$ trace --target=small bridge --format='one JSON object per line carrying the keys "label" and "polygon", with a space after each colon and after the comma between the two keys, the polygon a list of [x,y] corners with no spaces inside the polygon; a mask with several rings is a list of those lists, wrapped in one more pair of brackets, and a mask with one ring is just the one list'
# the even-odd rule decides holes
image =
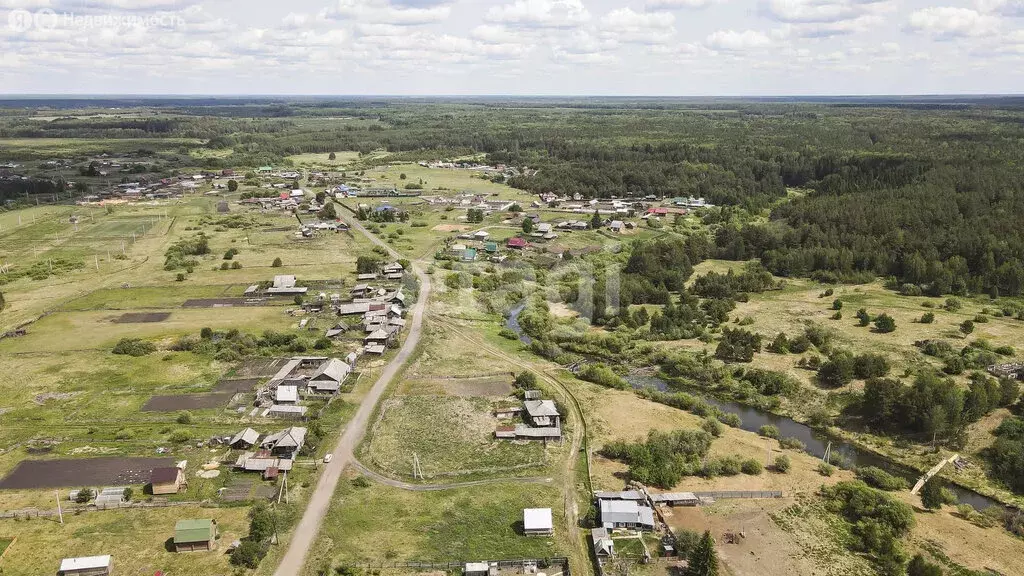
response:
{"label": "small bridge", "polygon": [[939,472],[945,465],[953,463],[959,458],[959,454],[955,454],[950,457],[941,461],[937,464],[920,478],[911,490],[911,494],[916,495],[926,482]]}

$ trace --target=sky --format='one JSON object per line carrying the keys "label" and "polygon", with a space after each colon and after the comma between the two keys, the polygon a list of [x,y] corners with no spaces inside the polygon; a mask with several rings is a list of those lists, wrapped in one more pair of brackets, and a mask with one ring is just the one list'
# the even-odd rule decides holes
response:
{"label": "sky", "polygon": [[725,96],[919,94],[1024,94],[1024,0],[287,0],[0,0],[0,94],[55,94],[580,95]]}

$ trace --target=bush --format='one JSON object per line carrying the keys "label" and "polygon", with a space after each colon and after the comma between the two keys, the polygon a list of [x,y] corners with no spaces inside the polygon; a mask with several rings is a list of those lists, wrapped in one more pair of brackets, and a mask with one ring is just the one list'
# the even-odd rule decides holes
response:
{"label": "bush", "polygon": [[945,481],[938,477],[931,477],[924,485],[919,492],[923,506],[928,509],[938,509],[947,504],[952,504],[956,502],[956,496],[945,486]]}
{"label": "bush", "polygon": [[138,339],[130,338],[123,338],[112,348],[112,353],[137,357],[145,356],[156,351],[156,346],[149,342]]}
{"label": "bush", "polygon": [[783,454],[775,458],[773,465],[773,468],[776,472],[785,474],[790,470],[791,466],[791,462],[788,456]]}
{"label": "bush", "polygon": [[876,331],[880,333],[890,333],[896,331],[896,323],[894,318],[884,313],[877,317],[874,321]]}
{"label": "bush", "polygon": [[76,503],[83,504],[88,503],[94,497],[95,493],[91,488],[86,487],[79,490],[77,495],[75,499]]}
{"label": "bush", "polygon": [[231,269],[235,270],[242,269],[243,265],[238,261],[234,261],[231,265]]}
{"label": "bush", "polygon": [[744,474],[751,475],[759,475],[763,472],[763,467],[760,461],[752,458],[742,461],[741,469]]}
{"label": "bush", "polygon": [[722,427],[718,420],[707,418],[709,419],[704,419],[701,426],[703,430],[707,432],[714,437],[720,437],[722,433]]}
{"label": "bush", "polygon": [[275,268],[282,267],[283,265],[282,258],[278,257],[273,260],[273,261],[271,266]]}
{"label": "bush", "polygon": [[1005,356],[1015,356],[1015,349],[1011,346],[1007,345],[1003,345],[998,347],[994,349],[994,352],[1000,355]]}
{"label": "bush", "polygon": [[973,320],[964,320],[959,326],[960,332],[966,335],[973,333],[975,326]]}
{"label": "bush", "polygon": [[186,279],[186,275],[183,273],[177,273],[175,278],[177,282],[182,282]]}
{"label": "bush", "polygon": [[759,427],[758,434],[763,437],[772,438],[778,439],[780,435],[779,429],[773,425],[767,424]]}
{"label": "bush", "polygon": [[920,323],[926,324],[930,324],[934,322],[935,318],[935,314],[931,312],[926,312],[928,313],[923,314],[920,319]]}
{"label": "bush", "polygon": [[180,429],[171,433],[168,438],[168,441],[179,444],[184,443],[190,440],[190,435],[188,431]]}
{"label": "bush", "polygon": [[124,489],[122,493],[122,497],[125,501],[129,502],[133,499],[134,495],[134,489],[129,486]]}
{"label": "bush", "polygon": [[802,441],[797,438],[793,437],[786,437],[779,440],[780,446],[785,449],[790,449],[795,450],[802,451],[806,449],[806,445]]}
{"label": "bush", "polygon": [[868,466],[859,468],[856,471],[857,477],[872,487],[887,491],[898,491],[908,489],[907,483],[904,479],[893,475],[877,467]]}
{"label": "bush", "polygon": [[839,299],[835,299],[832,304],[832,310],[838,311],[843,309],[843,302]]}
{"label": "bush", "polygon": [[580,379],[611,388],[622,389],[628,389],[630,386],[628,382],[605,365],[600,363],[587,365],[578,375]]}
{"label": "bush", "polygon": [[944,572],[940,566],[929,562],[918,552],[907,565],[906,576],[943,576]]}
{"label": "bush", "polygon": [[863,327],[869,325],[871,321],[871,317],[868,313],[864,307],[858,310],[856,316],[859,321],[858,325]]}
{"label": "bush", "polygon": [[738,428],[742,426],[742,421],[739,415],[734,413],[724,413],[718,415],[718,420],[724,424],[734,428]]}
{"label": "bush", "polygon": [[185,425],[192,424],[193,420],[190,413],[186,411],[182,411],[178,416],[175,421],[179,424]]}
{"label": "bush", "polygon": [[979,314],[974,317],[973,321],[976,323],[987,323],[989,320],[987,316]]}
{"label": "bush", "polygon": [[262,544],[251,540],[243,540],[239,546],[232,551],[230,561],[232,565],[254,569],[258,568],[260,562],[266,553],[265,548]]}
{"label": "bush", "polygon": [[835,471],[835,467],[828,463],[824,462],[820,462],[816,470],[823,476],[828,477],[832,476]]}
{"label": "bush", "polygon": [[854,374],[857,378],[866,380],[867,379],[885,376],[890,370],[890,365],[888,360],[884,355],[873,353],[865,353],[854,358],[853,365]]}
{"label": "bush", "polygon": [[676,549],[677,553],[680,558],[688,557],[698,546],[701,537],[699,533],[688,529],[683,528],[676,531],[675,538]]}

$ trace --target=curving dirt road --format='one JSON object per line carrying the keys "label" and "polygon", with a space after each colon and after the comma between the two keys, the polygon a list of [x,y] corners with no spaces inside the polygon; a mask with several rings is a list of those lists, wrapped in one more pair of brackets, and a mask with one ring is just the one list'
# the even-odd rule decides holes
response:
{"label": "curving dirt road", "polygon": [[[420,282],[420,292],[412,310],[412,321],[406,339],[398,353],[387,366],[364,398],[354,416],[344,429],[334,450],[332,462],[326,464],[310,497],[306,510],[289,540],[288,548],[275,572],[274,576],[294,576],[301,573],[307,556],[321,526],[342,473],[346,466],[355,462],[354,451],[364,436],[369,420],[388,385],[412,354],[420,340],[424,312],[431,288],[429,276],[413,264],[413,270]],[[385,248],[396,260],[402,256],[377,238],[356,221],[347,219],[351,227],[361,232],[374,243]]]}

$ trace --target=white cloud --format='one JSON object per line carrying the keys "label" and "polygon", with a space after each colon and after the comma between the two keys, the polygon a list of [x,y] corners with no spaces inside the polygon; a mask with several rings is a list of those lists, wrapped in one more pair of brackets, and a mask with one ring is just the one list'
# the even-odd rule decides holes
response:
{"label": "white cloud", "polygon": [[711,34],[705,39],[705,46],[709,49],[722,52],[743,52],[762,49],[770,46],[774,43],[769,36],[759,31],[747,30],[740,32],[732,30],[720,30]]}
{"label": "white cloud", "polygon": [[646,7],[653,10],[666,9],[703,9],[715,4],[723,3],[726,0],[648,0]]}
{"label": "white cloud", "polygon": [[1024,17],[1024,0],[978,0],[976,3],[977,8],[980,12],[997,14],[1009,17]]}
{"label": "white cloud", "polygon": [[962,37],[978,37],[996,33],[999,28],[999,19],[993,16],[982,14],[972,9],[953,7],[931,7],[911,12],[908,21],[908,28],[913,31],[929,34],[939,39],[948,39]]}
{"label": "white cloud", "polygon": [[590,20],[590,13],[583,4],[581,0],[516,0],[511,3],[491,7],[487,12],[485,18],[489,22],[493,22],[528,26],[561,28],[574,27],[584,23]]}
{"label": "white cloud", "polygon": [[661,44],[671,41],[675,35],[676,31],[674,27],[675,16],[668,12],[636,12],[629,8],[621,8],[612,11],[601,18],[599,28],[602,36],[622,42],[645,44]]}
{"label": "white cloud", "polygon": [[885,20],[884,16],[897,9],[893,0],[765,0],[761,5],[762,15],[784,24],[787,35],[812,38],[826,37],[867,32],[881,26]]}
{"label": "white cloud", "polygon": [[414,7],[396,6],[386,0],[338,0],[337,6],[321,11],[322,18],[336,20],[350,20],[362,23],[374,24],[419,25],[440,22],[447,20],[452,9],[446,5],[431,6],[422,8]]}

